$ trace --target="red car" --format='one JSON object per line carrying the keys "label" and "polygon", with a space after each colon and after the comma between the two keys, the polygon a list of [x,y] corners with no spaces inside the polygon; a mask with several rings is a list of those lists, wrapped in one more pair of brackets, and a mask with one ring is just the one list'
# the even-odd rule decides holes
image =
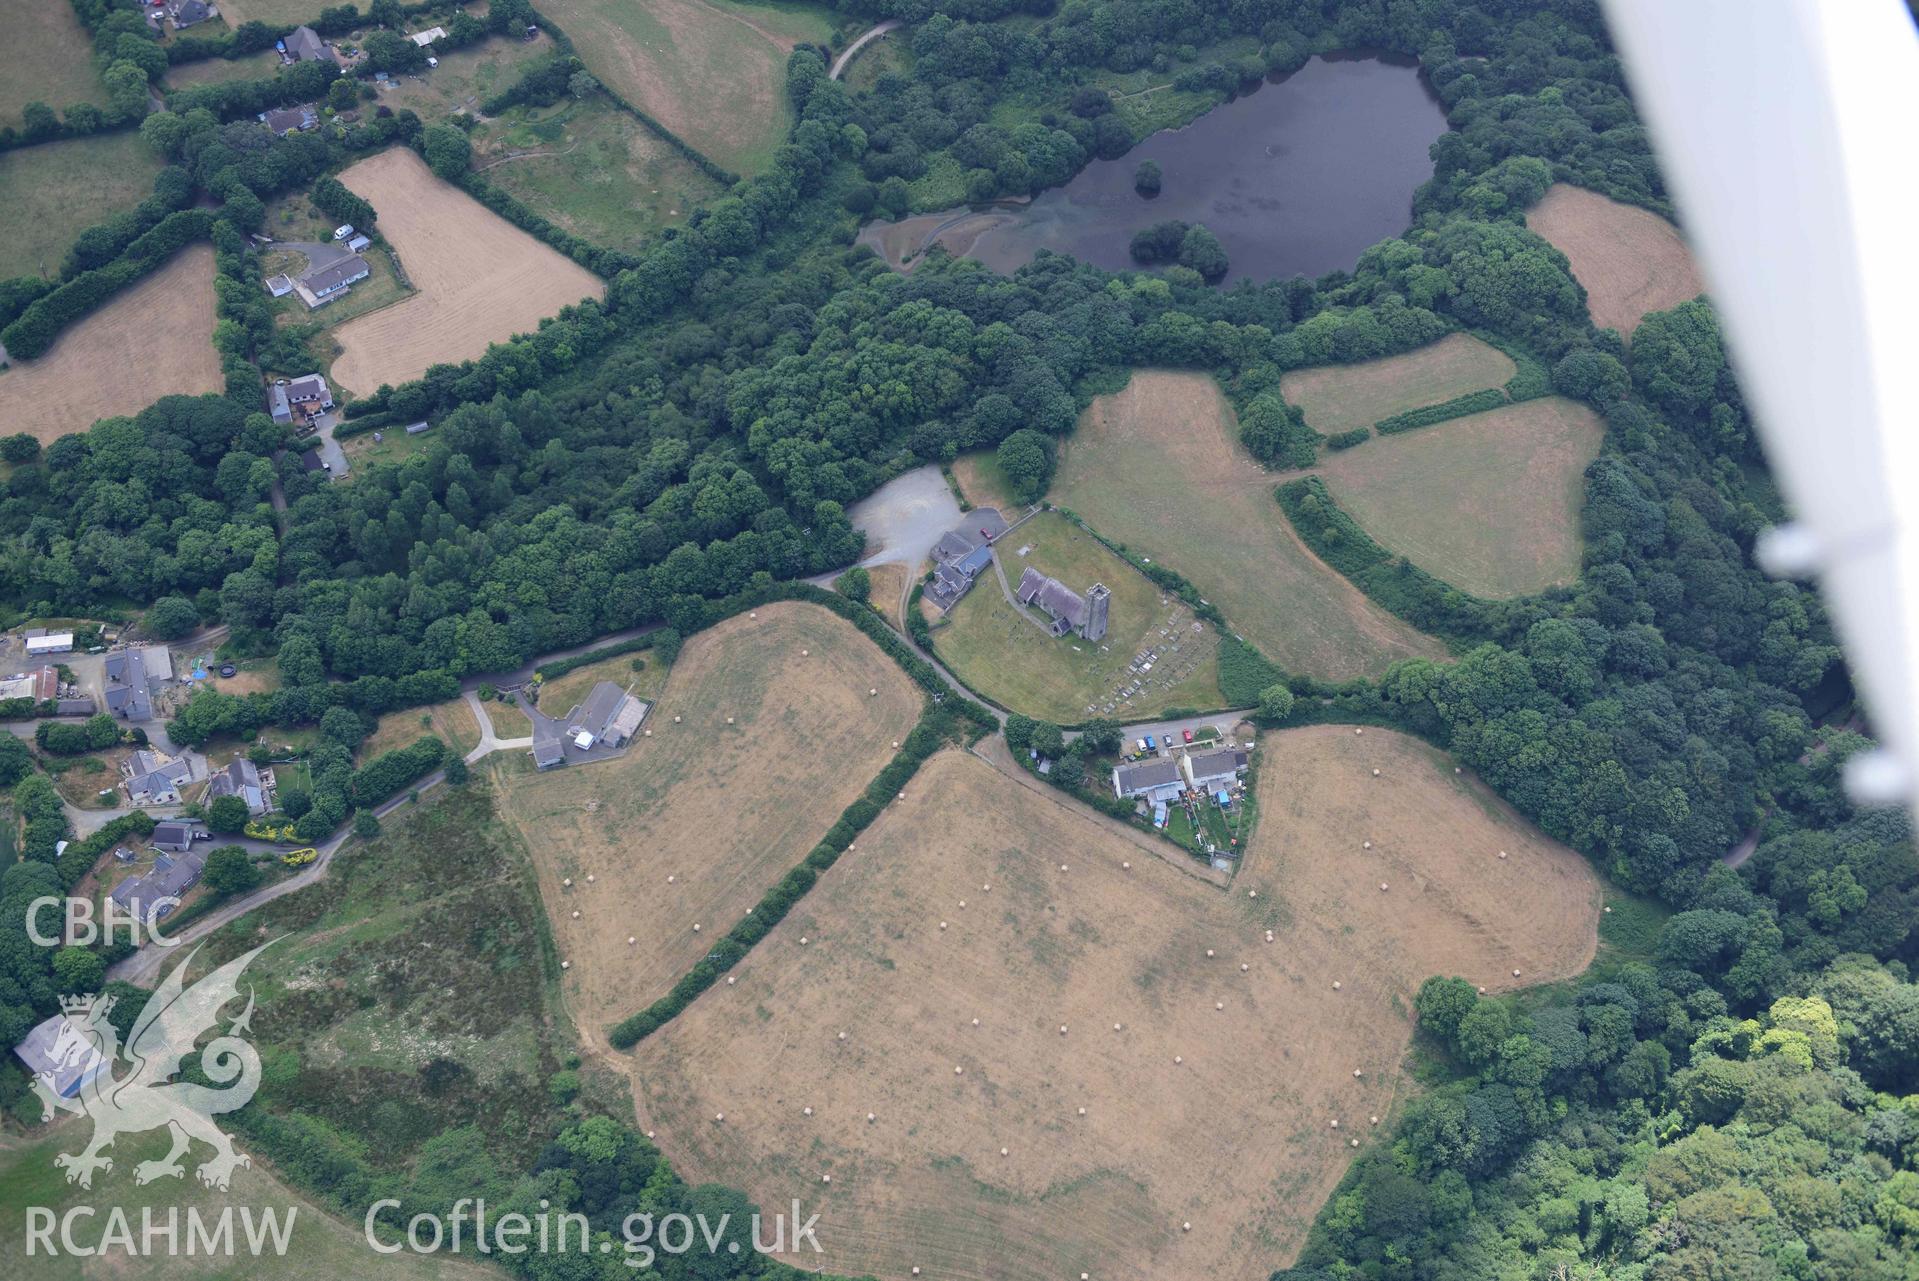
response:
{"label": "red car", "polygon": [[1193,732],[1189,729],[1182,731],[1183,739],[1185,743],[1190,744],[1193,740]]}

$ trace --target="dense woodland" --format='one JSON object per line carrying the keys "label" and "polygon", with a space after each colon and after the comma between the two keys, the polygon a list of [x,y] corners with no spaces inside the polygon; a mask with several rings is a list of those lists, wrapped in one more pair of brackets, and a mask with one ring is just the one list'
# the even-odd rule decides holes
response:
{"label": "dense woodland", "polygon": [[[1248,656],[1256,688],[1285,684],[1294,707],[1400,725],[1448,748],[1551,834],[1589,855],[1614,881],[1673,910],[1672,919],[1568,989],[1494,1002],[1442,981],[1422,991],[1418,1012],[1435,1082],[1323,1213],[1294,1278],[1528,1277],[1845,1279],[1919,1276],[1919,939],[1919,867],[1902,813],[1853,811],[1837,773],[1865,740],[1817,594],[1756,571],[1751,540],[1780,514],[1708,305],[1692,302],[1644,322],[1628,355],[1617,334],[1594,331],[1564,258],[1524,228],[1522,213],[1556,178],[1672,212],[1594,4],[1443,0],[1012,4],[849,5],[913,20],[914,69],[851,95],[803,48],[789,66],[797,126],[771,168],[633,254],[608,291],[524,338],[356,406],[362,427],[432,415],[439,425],[425,450],[336,487],[304,476],[254,402],[265,331],[237,233],[259,196],[308,182],[343,158],[324,143],[259,144],[200,107],[146,126],[176,163],[154,222],[201,190],[225,199],[221,340],[235,397],[175,398],[38,451],[15,444],[0,503],[7,599],[24,613],[76,614],[175,597],[258,653],[278,650],[287,688],[245,700],[201,694],[175,729],[185,739],[417,702],[459,677],[656,619],[690,631],[720,596],[846,564],[859,547],[844,506],[903,469],[1028,432],[1065,436],[1091,395],[1145,364],[1215,372],[1241,412],[1249,450],[1282,468],[1318,443],[1276,395],[1286,369],[1403,351],[1465,326],[1514,344],[1608,422],[1607,447],[1586,475],[1586,562],[1577,586],[1510,603],[1480,603],[1394,568],[1342,564],[1377,600],[1451,642],[1457,660],[1403,662],[1379,682],[1331,687]],[[1036,191],[1131,143],[1078,87],[1102,72],[1172,64],[1229,35],[1257,38],[1259,58],[1200,68],[1194,84],[1235,93],[1319,50],[1376,46],[1415,55],[1450,114],[1409,231],[1327,278],[1210,286],[1189,266],[1133,276],[1046,255],[1012,277],[938,261],[902,278],[850,243],[858,214],[899,206],[904,185],[936,164],[959,163],[976,195]],[[58,983],[46,957],[0,929],[0,1032],[48,1007]],[[996,104],[1052,95],[1057,107],[1009,128],[987,123]],[[51,872],[32,861],[0,875],[0,900],[18,901]],[[367,146],[420,139],[404,114],[368,124]],[[1329,539],[1336,512],[1288,504],[1307,541]],[[1750,833],[1758,849],[1737,872],[1720,859]],[[290,505],[282,523],[265,501],[276,477]]]}

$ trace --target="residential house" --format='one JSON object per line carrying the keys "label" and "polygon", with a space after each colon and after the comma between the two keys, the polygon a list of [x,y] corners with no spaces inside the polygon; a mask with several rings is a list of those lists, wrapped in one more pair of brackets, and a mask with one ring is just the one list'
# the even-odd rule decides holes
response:
{"label": "residential house", "polygon": [[1168,802],[1177,799],[1184,787],[1180,762],[1170,759],[1156,759],[1141,763],[1116,767],[1112,773],[1112,782],[1116,797],[1122,800],[1143,798],[1150,803]]}
{"label": "residential house", "polygon": [[294,379],[285,387],[288,403],[294,412],[309,418],[334,408],[334,401],[325,378],[321,374],[315,373]]}
{"label": "residential house", "polygon": [[284,39],[284,47],[287,60],[291,62],[327,60],[333,60],[333,54],[313,29],[304,25],[297,28]]}
{"label": "residential house", "polygon": [[1094,583],[1084,598],[1060,582],[1029,566],[1025,569],[1015,595],[1021,605],[1037,608],[1051,617],[1050,633],[1056,637],[1071,632],[1096,643],[1107,631],[1110,590],[1102,584]]}
{"label": "residential house", "polygon": [[280,383],[274,383],[268,387],[268,400],[270,416],[275,424],[290,424],[293,417],[286,386]]}
{"label": "residential house", "polygon": [[168,16],[176,30],[182,30],[218,16],[218,10],[203,0],[168,0],[165,7]]}
{"label": "residential house", "polygon": [[54,1053],[66,1016],[56,1013],[33,1027],[14,1052],[25,1063],[30,1074],[61,1098],[74,1098],[94,1076],[103,1070],[110,1070],[112,1061],[101,1054],[97,1047],[83,1039],[56,1058]]}
{"label": "residential house", "polygon": [[106,703],[108,712],[133,722],[152,720],[154,713],[153,695],[156,688],[172,678],[170,656],[165,646],[134,646],[107,656],[104,665]]}
{"label": "residential house", "polygon": [[246,802],[250,815],[257,817],[268,812],[273,781],[271,771],[262,772],[249,758],[237,757],[225,768],[212,774],[207,794],[208,802],[226,796],[239,796]]}
{"label": "residential house", "polygon": [[1182,772],[1190,788],[1200,792],[1215,792],[1230,786],[1249,765],[1249,753],[1243,749],[1223,749],[1201,754],[1184,754],[1181,759]]}
{"label": "residential house", "polygon": [[[188,845],[175,854],[164,853],[158,856],[152,870],[138,877],[128,878],[115,887],[109,897],[122,911],[149,925],[171,913],[185,895],[198,881],[204,869],[206,854],[190,849],[191,833],[187,833]],[[155,831],[155,843],[158,847],[161,829],[186,825],[162,823]]]}
{"label": "residential house", "polygon": [[190,822],[182,820],[168,820],[157,823],[149,841],[157,848],[177,853],[185,853],[191,851],[194,840],[194,829]]}
{"label": "residential house", "polygon": [[318,308],[345,294],[353,284],[370,276],[370,267],[366,260],[356,253],[329,265],[308,272],[295,281],[295,291],[310,310]]}
{"label": "residential house", "polygon": [[132,802],[137,805],[169,805],[179,803],[181,788],[192,779],[191,763],[183,757],[173,757],[151,748],[135,751],[123,768],[126,775],[125,786]]}
{"label": "residential house", "polygon": [[313,104],[300,104],[293,106],[268,110],[259,114],[257,118],[278,137],[285,137],[294,132],[309,131],[316,128],[320,121],[319,112]]}

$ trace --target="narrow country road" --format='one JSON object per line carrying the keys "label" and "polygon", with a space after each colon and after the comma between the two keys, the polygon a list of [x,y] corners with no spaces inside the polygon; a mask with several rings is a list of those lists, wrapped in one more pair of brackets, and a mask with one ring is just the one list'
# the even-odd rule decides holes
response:
{"label": "narrow country road", "polygon": [[838,80],[845,68],[856,54],[871,42],[902,26],[902,21],[897,19],[889,19],[878,24],[863,34],[836,58],[829,72],[829,79]]}

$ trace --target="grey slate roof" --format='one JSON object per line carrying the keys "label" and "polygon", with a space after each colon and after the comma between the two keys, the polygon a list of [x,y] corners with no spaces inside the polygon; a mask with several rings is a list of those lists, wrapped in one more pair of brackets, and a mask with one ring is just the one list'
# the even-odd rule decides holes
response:
{"label": "grey slate roof", "polygon": [[[309,272],[301,278],[301,283],[318,296],[335,292],[353,282],[367,277],[370,273],[370,268],[365,259],[355,253],[326,267]],[[307,377],[318,379],[319,375],[311,375]]]}
{"label": "grey slate roof", "polygon": [[143,647],[134,647],[108,655],[104,663],[105,695],[108,712],[131,721],[151,720],[153,713],[150,684],[151,677],[147,669],[147,650]]}
{"label": "grey slate roof", "polygon": [[[160,900],[181,898],[198,880],[204,868],[205,853],[188,850],[182,853],[158,855],[152,871],[122,882],[109,895],[114,903],[148,923],[167,915],[176,906]],[[154,836],[157,844],[163,828],[177,827],[190,831],[184,824],[161,824],[155,831]]]}
{"label": "grey slate roof", "polygon": [[1143,794],[1150,794],[1169,788],[1176,793],[1180,788],[1182,781],[1178,762],[1171,759],[1160,759],[1137,764],[1114,768],[1113,779],[1116,795],[1123,799]]}
{"label": "grey slate roof", "polygon": [[316,402],[324,406],[332,402],[330,390],[324,377],[317,372],[294,379],[285,387],[289,401],[296,404],[306,402]]}
{"label": "grey slate roof", "polygon": [[1225,749],[1190,757],[1189,764],[1192,778],[1197,786],[1204,788],[1210,781],[1224,781],[1233,777],[1248,765],[1250,755],[1242,749]]}
{"label": "grey slate roof", "polygon": [[252,761],[243,757],[234,759],[226,768],[215,773],[212,777],[208,792],[208,799],[231,795],[239,796],[246,801],[250,813],[257,816],[266,812],[267,807],[265,790],[259,770]]}
{"label": "grey slate roof", "polygon": [[57,1013],[44,1020],[31,1029],[24,1040],[15,1049],[15,1053],[26,1065],[30,1073],[36,1076],[46,1073],[52,1076],[51,1089],[62,1098],[75,1097],[87,1081],[110,1063],[95,1047],[86,1046],[68,1061],[56,1061],[52,1054],[65,1018]]}
{"label": "grey slate roof", "polygon": [[296,61],[325,59],[329,56],[321,39],[313,29],[304,25],[297,28],[284,39],[288,54]]}
{"label": "grey slate roof", "polygon": [[1084,599],[1065,585],[1029,566],[1024,571],[1016,595],[1021,604],[1036,605],[1060,623],[1070,627],[1079,627],[1085,622],[1086,608]]}

